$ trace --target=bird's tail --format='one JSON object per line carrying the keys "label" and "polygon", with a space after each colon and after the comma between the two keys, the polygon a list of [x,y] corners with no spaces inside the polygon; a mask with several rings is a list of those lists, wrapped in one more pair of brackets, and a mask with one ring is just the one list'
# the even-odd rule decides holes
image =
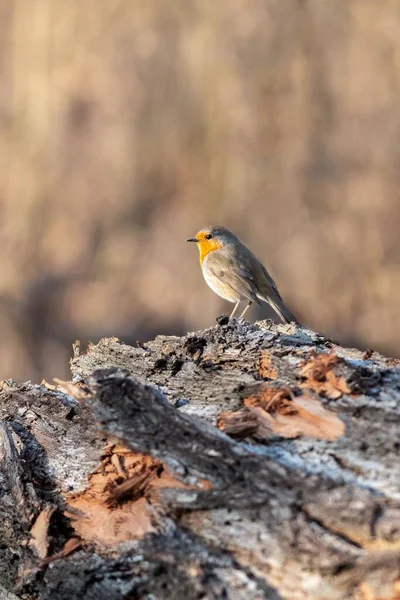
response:
{"label": "bird's tail", "polygon": [[266,300],[280,317],[285,323],[289,323],[293,322],[299,325],[299,322],[293,314],[285,305],[282,299],[277,297],[272,298],[270,295]]}

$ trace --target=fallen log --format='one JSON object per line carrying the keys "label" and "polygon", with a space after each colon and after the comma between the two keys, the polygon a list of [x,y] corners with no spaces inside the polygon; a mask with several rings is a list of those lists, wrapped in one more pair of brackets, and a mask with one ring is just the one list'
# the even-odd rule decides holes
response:
{"label": "fallen log", "polygon": [[82,354],[77,344],[71,361],[72,381],[38,385],[2,382],[0,406],[0,593],[28,599],[126,599],[130,598],[183,599],[207,598],[357,600],[396,599],[400,592],[400,374],[399,361],[371,352],[346,349],[316,333],[294,325],[275,325],[268,321],[251,325],[241,320],[222,321],[214,327],[181,338],[160,336],[153,341],[133,348],[115,339],[104,339]]}

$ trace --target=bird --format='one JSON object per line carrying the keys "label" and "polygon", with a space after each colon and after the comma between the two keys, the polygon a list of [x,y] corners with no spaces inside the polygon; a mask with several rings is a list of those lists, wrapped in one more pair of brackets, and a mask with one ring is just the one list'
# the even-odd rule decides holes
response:
{"label": "bird", "polygon": [[205,281],[212,290],[221,297],[235,304],[230,319],[234,317],[241,302],[247,300],[247,304],[239,318],[243,318],[250,306],[254,303],[261,305],[261,301],[268,303],[285,323],[298,322],[295,316],[285,305],[281,297],[275,282],[260,261],[240,240],[235,234],[223,226],[213,225],[202,229],[193,237],[186,240],[197,244],[200,256],[200,264]]}

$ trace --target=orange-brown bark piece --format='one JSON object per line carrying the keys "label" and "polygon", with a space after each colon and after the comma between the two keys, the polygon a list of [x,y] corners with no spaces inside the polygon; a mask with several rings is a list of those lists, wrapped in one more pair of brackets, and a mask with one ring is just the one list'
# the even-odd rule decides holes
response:
{"label": "orange-brown bark piece", "polygon": [[276,367],[272,363],[272,354],[268,351],[262,351],[259,361],[259,373],[262,378],[272,379],[276,379],[278,376],[278,371]]}
{"label": "orange-brown bark piece", "polygon": [[[160,492],[161,488],[185,488],[189,487],[170,475],[160,462],[148,456],[132,451],[120,444],[109,441],[105,447],[102,460],[96,471],[90,475],[88,488],[84,492],[67,497],[66,516],[71,519],[72,525],[76,533],[82,540],[110,547],[121,542],[140,538],[156,529],[157,517],[163,510]],[[202,489],[206,489],[210,486],[206,481],[200,482]]]}
{"label": "orange-brown bark piece", "polygon": [[84,492],[69,497],[66,515],[72,520],[72,524],[77,534],[84,540],[110,546],[123,541],[140,537],[153,530],[151,507],[144,495],[144,491],[149,480],[160,466],[159,462],[147,456],[132,451],[119,444],[108,443],[104,450],[103,458],[98,468],[89,478],[89,486]]}
{"label": "orange-brown bark piece", "polygon": [[33,525],[30,532],[31,537],[29,545],[35,549],[40,558],[45,558],[47,555],[49,543],[48,534],[48,530],[51,516],[54,511],[54,507],[48,506],[40,512]]}
{"label": "orange-brown bark piece", "polygon": [[356,600],[400,600],[400,579],[392,584],[389,580],[387,583],[384,590],[380,584],[379,589],[367,582],[363,582],[359,585],[358,590],[359,594],[356,598]]}
{"label": "orange-brown bark piece", "polygon": [[58,559],[68,556],[77,550],[82,547],[82,543],[80,539],[75,537],[69,539],[65,544],[61,551],[49,557],[45,558],[42,562],[42,567]]}
{"label": "orange-brown bark piece", "polygon": [[52,378],[56,385],[57,386],[53,386],[46,383],[46,387],[50,389],[57,389],[62,392],[69,395],[77,401],[80,402],[85,399],[88,395],[88,391],[85,386],[81,386],[73,383],[61,380],[57,378]]}
{"label": "orange-brown bark piece", "polygon": [[104,504],[94,500],[87,495],[83,495],[69,502],[69,509],[65,514],[71,518],[75,532],[85,541],[111,547],[121,542],[140,538],[154,530],[151,515],[151,508],[146,499],[142,498],[122,505],[114,509]]}
{"label": "orange-brown bark piece", "polygon": [[264,439],[274,434],[289,438],[301,436],[308,436],[320,439],[334,440],[344,433],[344,424],[335,413],[324,408],[318,398],[307,394],[296,397],[292,394],[289,388],[278,388],[266,385],[261,388],[257,394],[244,399],[244,409],[229,413],[221,413],[216,425],[227,434],[238,437],[252,436],[258,439]]}
{"label": "orange-brown bark piece", "polygon": [[318,393],[327,396],[332,399],[340,398],[344,394],[352,393],[344,377],[336,374],[334,368],[340,364],[342,359],[334,354],[315,354],[314,352],[312,359],[306,362],[301,371],[301,376],[305,379],[301,386],[305,388],[311,389]]}

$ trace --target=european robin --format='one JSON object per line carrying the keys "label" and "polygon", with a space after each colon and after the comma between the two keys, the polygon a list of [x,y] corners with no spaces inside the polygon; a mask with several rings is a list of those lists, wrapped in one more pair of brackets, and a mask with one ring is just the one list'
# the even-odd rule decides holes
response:
{"label": "european robin", "polygon": [[190,238],[186,241],[197,243],[200,255],[200,263],[205,281],[213,291],[223,298],[236,304],[230,316],[231,319],[236,312],[241,301],[247,300],[247,304],[239,318],[242,318],[252,303],[261,305],[261,301],[268,302],[285,323],[298,322],[294,316],[285,305],[278,291],[276,284],[263,265],[249,249],[230,231],[226,228],[221,226],[212,226],[200,230],[194,238]]}

